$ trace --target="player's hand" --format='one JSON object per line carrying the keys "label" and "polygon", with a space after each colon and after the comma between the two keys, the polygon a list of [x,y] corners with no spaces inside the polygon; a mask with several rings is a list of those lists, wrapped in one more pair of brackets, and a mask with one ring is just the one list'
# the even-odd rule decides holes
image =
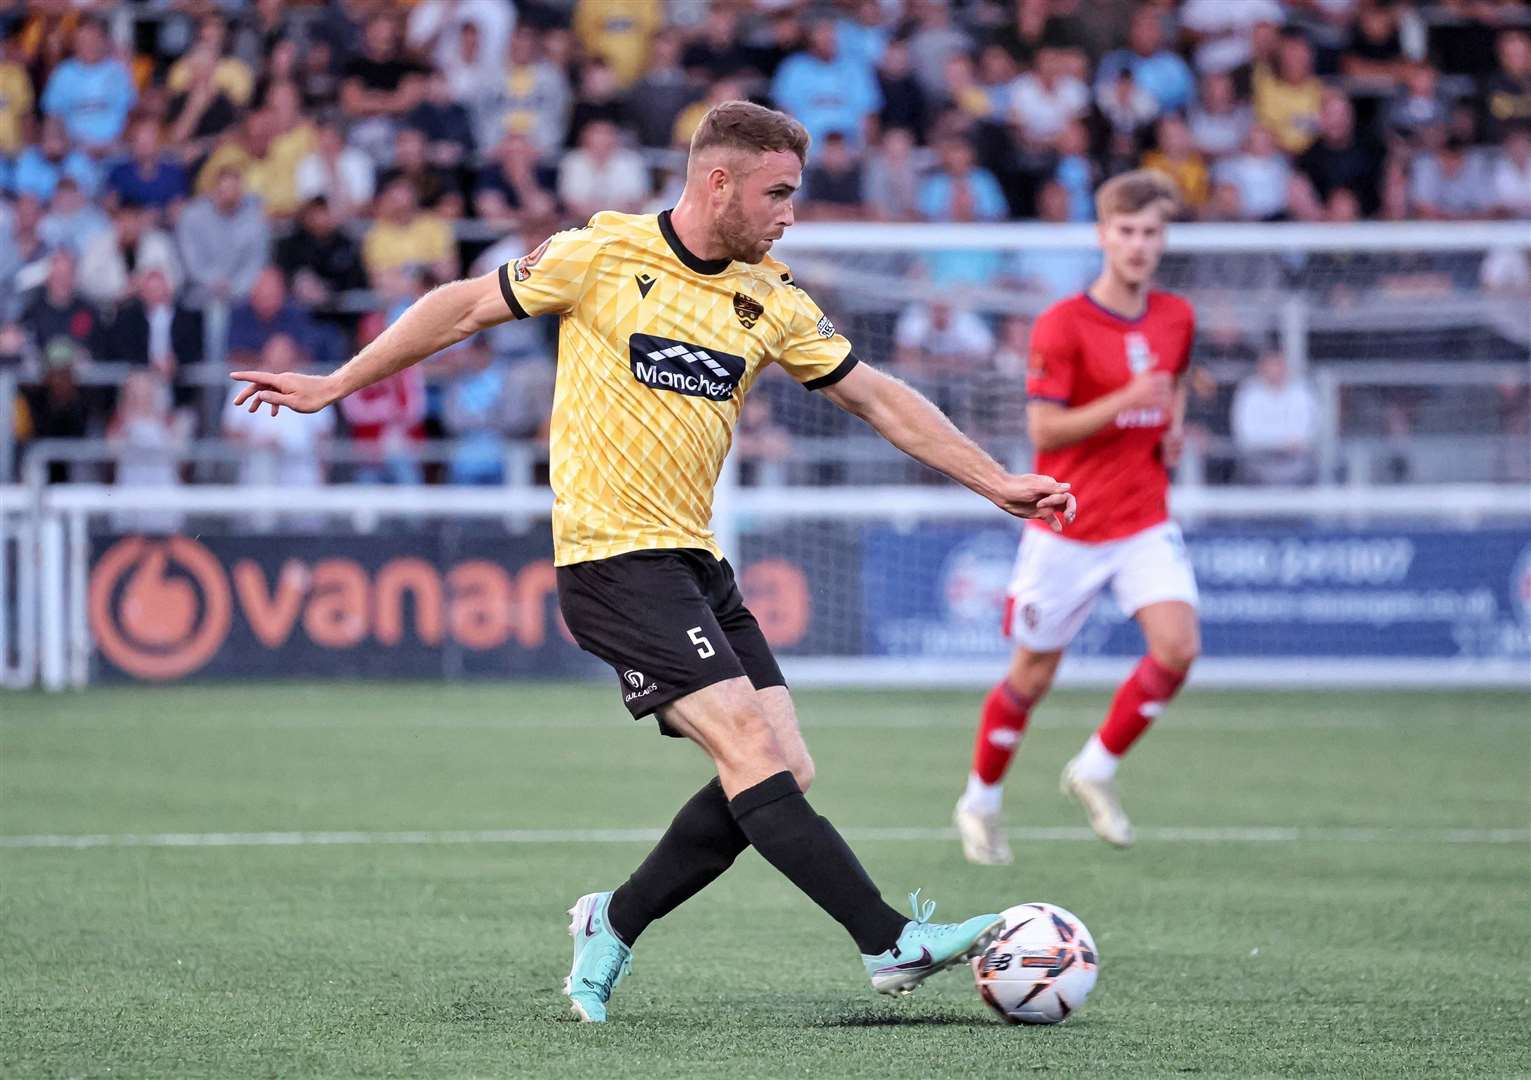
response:
{"label": "player's hand", "polygon": [[1137,374],[1123,391],[1123,410],[1136,410],[1157,409],[1168,412],[1173,404],[1174,380],[1169,373],[1161,371],[1150,371]]}
{"label": "player's hand", "polygon": [[236,407],[248,404],[248,410],[253,413],[268,405],[272,416],[276,416],[282,406],[301,413],[312,413],[320,411],[336,399],[328,377],[288,372],[237,371],[231,374],[232,378],[250,383],[240,390],[234,401]]}
{"label": "player's hand", "polygon": [[1076,515],[1077,503],[1075,496],[1069,493],[1070,484],[1060,482],[1049,476],[1034,474],[1004,476],[993,500],[1000,508],[1019,518],[1046,518],[1054,532],[1061,532],[1065,525],[1072,523]]}
{"label": "player's hand", "polygon": [[1166,468],[1173,469],[1178,466],[1182,458],[1185,445],[1185,433],[1183,429],[1173,428],[1166,431],[1161,440],[1160,447],[1161,461]]}

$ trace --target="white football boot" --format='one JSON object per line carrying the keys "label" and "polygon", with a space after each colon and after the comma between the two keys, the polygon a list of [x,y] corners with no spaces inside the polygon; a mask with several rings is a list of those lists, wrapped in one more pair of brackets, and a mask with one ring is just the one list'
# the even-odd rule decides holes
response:
{"label": "white football boot", "polygon": [[1066,765],[1060,778],[1060,791],[1080,803],[1086,811],[1091,829],[1105,841],[1119,848],[1129,848],[1134,842],[1133,827],[1122,807],[1119,793],[1114,779],[1103,780],[1086,778],[1078,774],[1076,767],[1077,757]]}
{"label": "white football boot", "polygon": [[965,857],[969,862],[980,865],[1010,865],[1013,861],[1013,853],[1007,838],[1001,817],[998,813],[987,815],[966,809],[960,801],[954,811],[953,821],[958,831]]}

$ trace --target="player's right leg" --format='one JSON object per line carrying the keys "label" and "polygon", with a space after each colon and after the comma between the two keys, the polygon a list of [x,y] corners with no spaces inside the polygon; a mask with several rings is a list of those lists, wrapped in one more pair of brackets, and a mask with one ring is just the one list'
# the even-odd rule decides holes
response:
{"label": "player's right leg", "polygon": [[1015,649],[1005,678],[990,691],[983,704],[967,786],[954,811],[954,821],[967,860],[978,865],[1007,865],[1014,860],[1001,817],[1003,782],[1029,718],[1030,710],[1041,700],[1050,687],[1062,655],[1061,651],[1038,652],[1023,647]]}
{"label": "player's right leg", "polygon": [[888,906],[860,863],[833,825],[813,810],[793,776],[781,741],[760,707],[759,696],[745,678],[712,685],[671,703],[664,714],[667,725],[698,743],[714,761],[733,816],[752,847],[845,929],[857,944],[873,987],[883,993],[909,993],[930,975],[977,955],[1003,931],[1003,918],[992,913],[953,924],[931,923],[934,903],[919,904],[916,896],[912,921]]}
{"label": "player's right leg", "polygon": [[1085,621],[1098,595],[1109,580],[1109,568],[1100,558],[1099,546],[1073,542],[1036,528],[1024,529],[1006,607],[1004,633],[1018,644],[1005,679],[985,699],[967,786],[953,813],[965,855],[971,862],[989,865],[1010,863],[1012,857],[1001,816],[1003,781],[1028,720],[1030,712],[1050,688],[1064,649]]}

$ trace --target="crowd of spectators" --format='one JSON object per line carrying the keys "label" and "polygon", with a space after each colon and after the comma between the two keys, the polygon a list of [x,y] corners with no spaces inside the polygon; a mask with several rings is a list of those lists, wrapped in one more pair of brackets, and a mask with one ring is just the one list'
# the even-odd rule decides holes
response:
{"label": "crowd of spectators", "polygon": [[[243,476],[319,483],[318,446],[342,435],[356,451],[358,479],[411,482],[423,476],[411,446],[448,436],[456,450],[429,478],[494,484],[504,478],[498,440],[544,431],[554,357],[547,327],[509,325],[345,403],[338,416],[254,424],[224,406],[227,369],[337,364],[434,283],[492,267],[600,208],[654,211],[674,203],[688,138],[711,103],[743,96],[791,111],[814,136],[797,214],[807,220],[1089,222],[1092,190],[1112,173],[1146,165],[1173,177],[1190,220],[1329,221],[1531,217],[1531,10],[1512,0],[872,0],[328,0],[35,0],[0,12],[0,361],[31,372],[12,422],[21,439],[99,434],[143,466],[197,436],[224,435],[251,448]],[[965,311],[915,311],[890,330],[895,363],[998,367],[1016,332]],[[1079,289],[1096,265],[1086,254],[1040,252],[991,268],[970,253],[949,262],[951,275],[993,274],[1050,297]],[[140,368],[117,388],[78,384],[87,360]],[[778,446],[768,416],[752,418],[752,439]],[[927,262],[932,277],[945,276],[939,251]]]}

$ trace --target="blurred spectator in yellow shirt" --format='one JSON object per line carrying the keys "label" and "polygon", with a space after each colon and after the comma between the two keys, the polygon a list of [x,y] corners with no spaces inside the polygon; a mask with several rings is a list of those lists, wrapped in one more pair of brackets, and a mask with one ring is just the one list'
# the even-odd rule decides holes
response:
{"label": "blurred spectator in yellow shirt", "polygon": [[610,65],[621,87],[626,88],[642,75],[647,61],[650,37],[663,26],[664,16],[660,0],[578,0],[574,16],[575,35],[589,54],[601,57]]}
{"label": "blurred spectator in yellow shirt", "polygon": [[1158,171],[1168,176],[1177,186],[1183,206],[1193,211],[1199,211],[1207,202],[1210,192],[1210,175],[1206,160],[1196,148],[1188,124],[1175,113],[1161,117],[1155,127],[1156,148],[1145,153],[1142,159],[1143,167]]}
{"label": "blurred spectator in yellow shirt", "polygon": [[1316,138],[1324,84],[1314,73],[1313,46],[1298,32],[1283,34],[1277,55],[1274,72],[1265,64],[1256,65],[1253,75],[1253,99],[1257,123],[1269,129],[1282,149],[1293,154],[1304,152]]}
{"label": "blurred spectator in yellow shirt", "polygon": [[425,269],[440,282],[458,277],[458,259],[454,235],[449,225],[437,215],[420,212],[414,188],[409,179],[401,176],[384,187],[378,199],[378,215],[375,224],[368,230],[363,243],[363,261],[376,289],[381,277],[393,270],[412,267]]}
{"label": "blurred spectator in yellow shirt", "polygon": [[25,64],[21,61],[15,35],[10,35],[0,41],[0,155],[13,156],[22,149],[27,118],[32,114],[34,103],[34,89]]}
{"label": "blurred spectator in yellow shirt", "polygon": [[278,217],[290,217],[298,211],[300,203],[296,180],[297,167],[318,145],[316,128],[303,113],[300,91],[293,82],[277,82],[268,87],[263,105],[268,115],[271,131],[268,149],[251,182],[252,189],[263,198],[267,214]]}
{"label": "blurred spectator in yellow shirt", "polygon": [[187,92],[196,80],[194,75],[197,58],[202,57],[213,58],[212,84],[237,108],[242,108],[249,104],[254,86],[254,77],[249,67],[236,57],[225,55],[227,30],[224,18],[211,15],[200,22],[196,41],[186,55],[172,65],[168,73],[166,84],[171,94],[175,95]]}

